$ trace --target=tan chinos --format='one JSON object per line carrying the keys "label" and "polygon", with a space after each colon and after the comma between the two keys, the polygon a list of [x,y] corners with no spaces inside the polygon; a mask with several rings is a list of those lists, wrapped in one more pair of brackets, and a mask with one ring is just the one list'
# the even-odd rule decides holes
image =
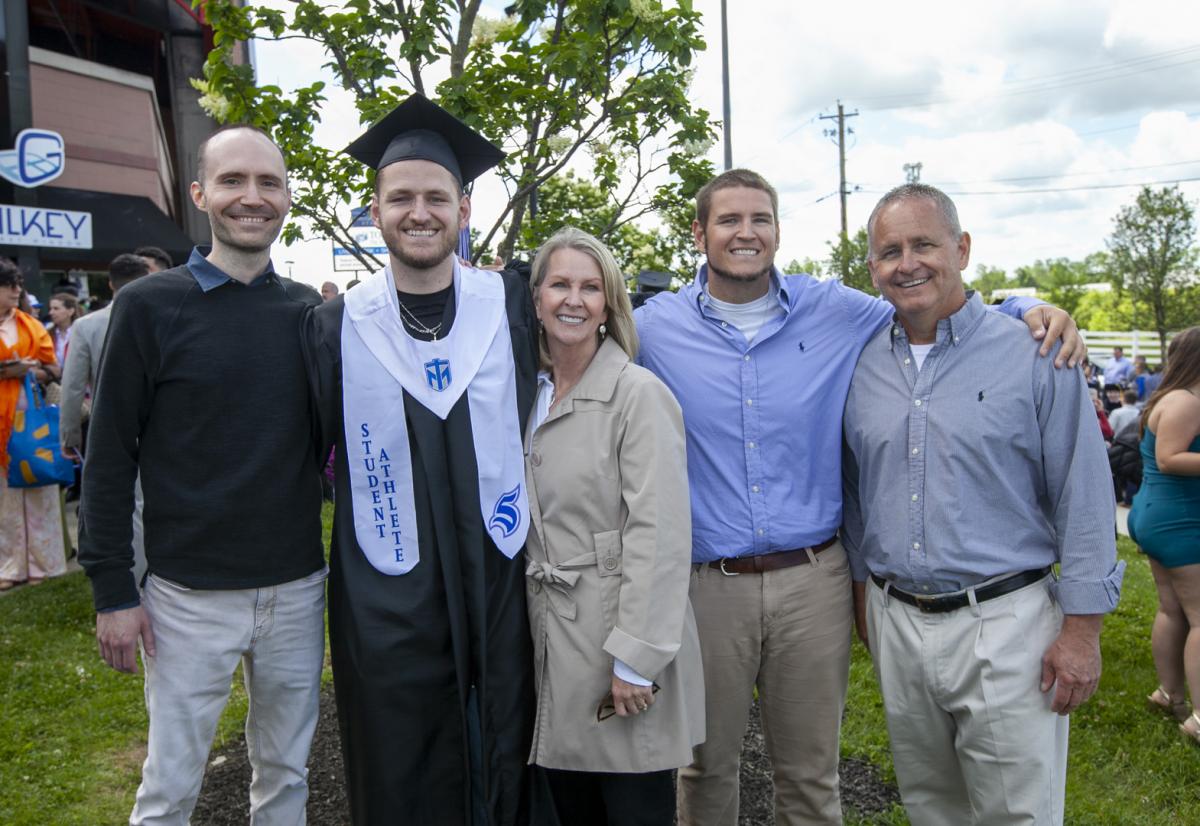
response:
{"label": "tan chinos", "polygon": [[736,826],[739,802],[738,774],[741,746],[756,685],[761,707],[766,748],[774,769],[774,805],[776,826],[841,823],[838,772],[840,721],[847,689],[852,619],[852,593],[845,551],[839,542],[815,555],[815,562],[767,572],[729,576],[706,565],[694,566],[690,593],[698,627],[705,680],[707,741],[695,749],[695,763],[679,771],[679,823],[683,826]]}

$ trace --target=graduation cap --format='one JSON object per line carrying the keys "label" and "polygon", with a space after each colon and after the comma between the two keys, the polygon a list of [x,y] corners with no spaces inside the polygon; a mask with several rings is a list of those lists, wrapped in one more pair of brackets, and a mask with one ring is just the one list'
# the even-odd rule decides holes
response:
{"label": "graduation cap", "polygon": [[365,164],[378,170],[398,161],[415,159],[432,161],[448,169],[462,185],[468,184],[481,174],[504,159],[505,153],[448,112],[418,93],[414,93],[349,145],[344,152]]}

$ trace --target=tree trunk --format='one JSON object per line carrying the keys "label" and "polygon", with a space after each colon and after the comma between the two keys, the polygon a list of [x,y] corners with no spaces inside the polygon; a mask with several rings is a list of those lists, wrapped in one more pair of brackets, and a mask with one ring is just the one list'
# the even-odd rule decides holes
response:
{"label": "tree trunk", "polygon": [[519,236],[525,212],[527,208],[529,199],[527,195],[521,197],[513,202],[509,227],[497,250],[497,256],[505,262],[510,261]]}

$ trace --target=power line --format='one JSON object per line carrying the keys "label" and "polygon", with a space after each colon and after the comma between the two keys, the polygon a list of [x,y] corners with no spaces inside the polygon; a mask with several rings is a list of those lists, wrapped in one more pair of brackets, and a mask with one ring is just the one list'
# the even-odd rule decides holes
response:
{"label": "power line", "polygon": [[[1027,78],[1016,78],[1003,82],[1004,85],[1036,85],[1051,80],[1068,77],[1072,75],[1083,76],[1109,72],[1134,65],[1150,63],[1200,51],[1200,45],[1192,45],[1113,62],[1083,67]],[[885,95],[872,96],[856,98],[861,102],[894,100],[927,96],[927,92],[910,92]]]}
{"label": "power line", "polygon": [[[1055,188],[1033,188],[986,191],[946,191],[946,195],[959,196],[992,195],[1014,195],[1037,194],[1079,191],[1102,190],[1176,184],[1200,181],[1200,176],[1153,181],[1137,182],[1114,184],[1100,184]],[[885,194],[888,190],[861,190],[869,194]]]}
{"label": "power line", "polygon": [[1028,181],[1110,174],[1114,173],[1199,164],[1200,159],[1193,160],[1102,170],[1083,172],[1059,173],[1044,175],[1037,175],[991,179],[959,181],[945,181],[932,184],[941,187],[974,184],[1015,183]]}
{"label": "power line", "polygon": [[1129,71],[1097,77],[1087,78],[1058,83],[986,94],[969,97],[945,98],[883,106],[864,107],[865,111],[877,112],[911,108],[923,108],[958,103],[972,103],[984,100],[1016,97],[1024,95],[1058,91],[1063,89],[1111,81],[1146,73],[1200,63],[1200,57],[1156,66],[1139,68]]}

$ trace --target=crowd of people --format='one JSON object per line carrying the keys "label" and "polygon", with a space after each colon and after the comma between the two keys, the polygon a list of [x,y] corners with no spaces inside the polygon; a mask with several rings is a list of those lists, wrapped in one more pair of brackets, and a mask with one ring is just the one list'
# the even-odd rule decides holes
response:
{"label": "crowd of people", "polygon": [[[770,183],[747,169],[720,174],[698,192],[693,236],[705,259],[693,283],[632,306],[619,265],[600,240],[568,226],[549,238],[528,265],[479,270],[455,255],[472,203],[464,189],[504,155],[442,109],[414,94],[346,149],[375,174],[371,215],[389,250],[388,265],[342,293],[330,282],[319,293],[275,273],[269,255],[291,205],[284,156],[266,133],[244,124],[220,129],[201,145],[191,201],[210,219],[212,247],[197,247],[183,266],[153,267],[138,254],[118,256],[110,270],[114,303],[73,321],[79,304],[55,296],[51,330],[17,310],[20,274],[1,268],[0,427],[14,416],[25,371],[62,377],[61,449],[83,463],[79,558],[92,582],[100,656],[120,672],[144,670],[149,744],[131,824],[185,824],[195,806],[215,728],[240,662],[250,699],[251,822],[303,824],[310,740],[316,727],[326,616],[351,818],[357,824],[737,824],[739,754],[752,702],[760,702],[778,824],[839,823],[838,752],[853,633],[869,646],[880,682],[902,799],[913,823],[1062,823],[1069,715],[1097,689],[1101,619],[1118,603],[1124,566],[1115,556],[1113,501],[1078,331],[1065,312],[1029,298],[987,308],[962,282],[972,243],[947,195],[917,183],[888,192],[868,221],[869,267],[882,301],[833,282],[778,271],[779,201]],[[1198,338],[1191,330],[1176,337],[1162,381],[1140,413],[1113,414],[1123,433],[1141,426],[1145,478],[1132,514],[1161,588],[1154,650],[1162,685],[1150,699],[1200,737],[1183,695],[1200,677],[1187,643],[1200,589],[1187,575],[1188,486],[1159,480],[1199,473]],[[10,581],[58,572],[30,549],[8,574]],[[328,562],[319,529],[323,480],[336,505]]]}
{"label": "crowd of people", "polygon": [[[57,485],[10,487],[5,473],[0,480],[0,591],[22,584],[38,585],[47,577],[65,573],[67,560],[74,551],[66,520],[66,504],[78,498],[83,449],[95,372],[107,323],[108,304],[101,298],[81,297],[80,283],[65,279],[57,284],[45,306],[24,289],[24,278],[14,263],[0,260],[0,315],[4,342],[0,350],[0,470],[8,471],[7,446],[13,427],[34,400],[26,386],[26,375],[33,379],[33,394],[60,409],[59,432],[61,453],[76,464],[76,481],[60,490]],[[145,246],[112,261],[108,282],[113,293],[134,277],[171,266],[169,255],[157,247]]]}

